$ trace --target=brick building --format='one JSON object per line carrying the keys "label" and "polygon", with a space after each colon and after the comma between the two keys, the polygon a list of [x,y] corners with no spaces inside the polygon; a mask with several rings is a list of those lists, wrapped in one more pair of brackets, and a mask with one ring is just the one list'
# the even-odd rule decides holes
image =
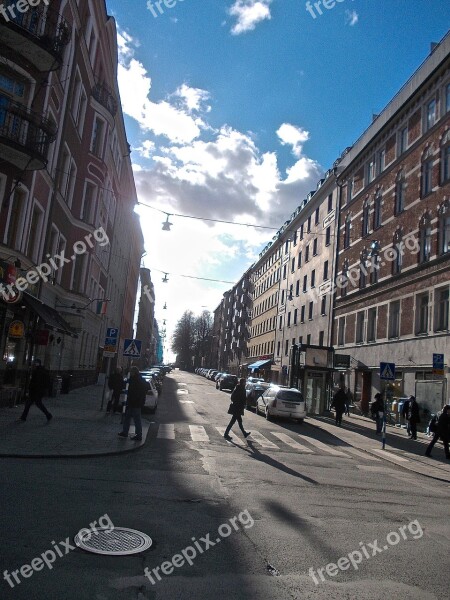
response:
{"label": "brick building", "polygon": [[[395,396],[415,394],[422,406],[434,413],[448,396],[445,389],[450,355],[449,327],[450,245],[450,34],[438,45],[434,45],[430,55],[345,156],[338,168],[338,182],[341,188],[340,229],[338,261],[338,292],[336,300],[334,342],[338,351],[351,356],[351,367],[344,375],[357,400],[366,409],[375,392],[380,390],[379,363],[386,361],[396,364]],[[433,353],[445,354],[446,378],[440,379],[433,374]]]}

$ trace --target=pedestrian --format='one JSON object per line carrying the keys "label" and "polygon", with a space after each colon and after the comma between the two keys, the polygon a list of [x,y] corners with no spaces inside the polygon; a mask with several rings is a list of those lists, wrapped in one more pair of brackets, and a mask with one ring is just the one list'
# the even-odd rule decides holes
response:
{"label": "pedestrian", "polygon": [[384,416],[384,402],[383,397],[381,393],[377,393],[374,398],[375,398],[374,402],[371,404],[371,408],[372,414],[376,421],[376,434],[379,435],[382,433]]}
{"label": "pedestrian", "polygon": [[45,415],[48,422],[53,418],[53,415],[47,410],[42,401],[43,396],[48,392],[50,385],[50,376],[48,371],[42,365],[40,359],[34,359],[28,390],[28,399],[26,400],[24,410],[19,420],[26,421],[30,407],[34,403]]}
{"label": "pedestrian", "polygon": [[335,421],[337,426],[341,426],[342,422],[342,416],[346,408],[347,396],[344,390],[343,385],[335,394],[332,401],[331,408],[335,408]]}
{"label": "pedestrian", "polygon": [[227,413],[232,415],[232,416],[224,434],[224,438],[229,441],[232,439],[229,433],[232,427],[237,420],[240,429],[246,439],[252,432],[246,432],[243,425],[242,418],[244,414],[244,410],[246,403],[245,379],[241,378],[231,394],[231,403]]}
{"label": "pedestrian", "polygon": [[347,388],[346,394],[345,413],[346,416],[350,416],[350,406],[352,405],[353,399],[353,397],[350,388]]}
{"label": "pedestrian", "polygon": [[108,382],[108,386],[111,391],[111,398],[108,402],[106,410],[106,413],[110,413],[112,408],[112,413],[120,411],[119,405],[120,397],[121,393],[124,388],[124,381],[123,372],[121,367],[117,367],[114,373],[109,377]]}
{"label": "pedestrian", "polygon": [[414,396],[410,396],[407,416],[409,425],[410,431],[409,437],[414,440],[417,440],[417,425],[421,422],[420,417],[420,413],[419,406]]}
{"label": "pedestrian", "polygon": [[130,370],[130,378],[128,379],[127,402],[122,431],[117,435],[122,438],[127,438],[132,417],[135,425],[135,434],[129,438],[135,441],[142,441],[142,431],[141,410],[145,403],[146,392],[151,388],[148,383],[141,376],[137,367],[133,366]]}
{"label": "pedestrian", "polygon": [[406,423],[406,427],[408,436],[410,436],[411,433],[410,428],[410,424],[408,418],[408,414],[410,402],[410,399],[406,399],[403,404],[401,414],[403,418],[403,419]]}
{"label": "pedestrian", "polygon": [[445,455],[447,459],[450,459],[449,441],[450,439],[450,405],[445,405],[438,419],[437,427],[432,440],[428,446],[425,455],[431,458],[431,452],[435,444],[439,438],[442,440],[444,447]]}

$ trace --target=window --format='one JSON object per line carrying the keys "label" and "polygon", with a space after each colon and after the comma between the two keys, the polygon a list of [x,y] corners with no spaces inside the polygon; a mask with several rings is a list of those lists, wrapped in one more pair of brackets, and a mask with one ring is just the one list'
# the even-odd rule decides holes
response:
{"label": "window", "polygon": [[313,320],[313,315],[314,303],[312,300],[309,304],[309,312],[308,316],[309,320]]}
{"label": "window", "polygon": [[368,310],[367,327],[367,342],[374,342],[376,339],[376,326],[377,308],[372,308]]}
{"label": "window", "polygon": [[289,312],[287,318],[287,327],[290,327],[291,323],[291,312]]}
{"label": "window", "polygon": [[73,270],[73,276],[71,289],[77,292],[84,293],[85,270],[86,260],[86,255],[77,255],[74,263]]}
{"label": "window", "polygon": [[307,337],[306,344],[309,345],[311,344],[311,334],[308,334]]}
{"label": "window", "polygon": [[389,306],[389,321],[388,332],[389,338],[398,338],[400,334],[400,301],[392,301]]}
{"label": "window", "polygon": [[437,120],[437,107],[436,100],[434,99],[428,103],[426,109],[426,120],[425,125],[426,125],[425,129],[428,130],[432,128],[436,122]]}
{"label": "window", "polygon": [[401,273],[403,257],[402,237],[403,237],[401,228],[394,233],[393,244],[393,250],[392,273],[394,275]]}
{"label": "window", "polygon": [[370,208],[370,204],[368,199],[366,199],[363,206],[362,221],[362,235],[363,237],[369,234],[369,220]]}
{"label": "window", "polygon": [[449,83],[446,87],[445,98],[445,102],[446,112],[449,112],[450,110],[450,85]]}
{"label": "window", "polygon": [[431,145],[425,153],[422,162],[421,185],[421,192],[422,198],[432,192],[433,184],[433,179],[432,175],[433,171],[433,153]]}
{"label": "window", "polygon": [[377,157],[377,173],[380,174],[384,171],[385,167],[385,150],[384,148],[378,152]]}
{"label": "window", "polygon": [[367,252],[365,251],[361,254],[360,261],[360,274],[359,285],[360,289],[364,289],[366,287],[367,283],[367,276],[368,272],[367,263]]}
{"label": "window", "polygon": [[283,318],[281,315],[279,318],[279,330],[282,330]]}
{"label": "window", "polygon": [[285,290],[282,290],[281,297],[281,305],[284,305],[285,303]]}
{"label": "window", "polygon": [[371,183],[375,178],[375,161],[373,158],[367,163],[366,168],[366,185]]}
{"label": "window", "polygon": [[287,275],[287,267],[286,263],[283,267],[283,279],[286,279]]}
{"label": "window", "polygon": [[371,256],[371,265],[370,278],[370,282],[372,285],[377,283],[378,282],[379,274],[379,269],[381,265],[380,259],[378,254],[376,253]]}
{"label": "window", "polygon": [[332,211],[333,207],[333,195],[331,194],[329,194],[328,199],[328,213]]}
{"label": "window", "polygon": [[323,296],[321,302],[321,314],[322,316],[326,315],[326,296]]}
{"label": "window", "polygon": [[398,155],[400,155],[404,153],[407,149],[408,145],[408,127],[404,127],[399,133],[398,138]]}
{"label": "window", "polygon": [[[59,236],[58,251],[58,255],[62,256],[63,252],[65,254],[67,243],[66,239],[61,235]],[[61,265],[58,270],[56,275],[57,283],[60,284],[62,279],[65,267],[65,265]]]}
{"label": "window", "polygon": [[345,343],[345,317],[340,317],[338,323],[338,345],[342,347]]}
{"label": "window", "polygon": [[10,211],[6,242],[8,247],[16,250],[20,250],[21,244],[23,237],[23,232],[22,230],[23,226],[24,212],[26,196],[25,192],[20,189],[16,188],[14,195],[10,204]]}
{"label": "window", "polygon": [[441,186],[449,181],[450,181],[450,129],[448,129],[442,140],[441,147]]}
{"label": "window", "polygon": [[347,296],[348,284],[348,278],[349,262],[347,258],[344,262],[342,271],[341,282],[341,297],[345,297]]}
{"label": "window", "polygon": [[323,279],[324,281],[328,279],[328,267],[329,263],[328,260],[324,262],[323,273]]}
{"label": "window", "polygon": [[306,306],[304,304],[301,308],[301,323],[304,323],[305,321],[305,310]]}
{"label": "window", "polygon": [[308,262],[309,260],[309,245],[307,245],[305,251],[305,262]]}
{"label": "window", "polygon": [[303,279],[303,292],[306,293],[307,289],[307,280],[308,276],[306,274]]}
{"label": "window", "polygon": [[325,245],[328,246],[330,245],[331,241],[331,227],[327,227],[325,237]]}
{"label": "window", "polygon": [[436,290],[435,295],[435,331],[444,331],[448,330],[449,320],[449,288],[442,289]]}
{"label": "window", "polygon": [[298,309],[296,309],[294,310],[293,321],[293,325],[296,325],[297,324],[298,314]]}
{"label": "window", "polygon": [[401,214],[404,210],[405,202],[405,193],[406,185],[405,176],[403,170],[397,175],[395,187],[395,215]]}
{"label": "window", "polygon": [[364,341],[364,335],[365,315],[365,311],[362,311],[357,313],[356,318],[356,343],[363,343]]}
{"label": "window", "polygon": [[298,296],[300,291],[300,279],[298,279],[296,283],[296,296]]}
{"label": "window", "polygon": [[420,247],[419,256],[419,260],[421,263],[428,262],[431,256],[431,218],[428,212],[422,218],[419,225],[419,243]]}
{"label": "window", "polygon": [[348,180],[347,185],[347,202],[348,204],[351,200],[353,196],[353,184],[354,186],[353,178],[352,180]]}
{"label": "window", "polygon": [[293,240],[293,245],[295,246],[297,245],[298,235],[297,229],[294,233]]}
{"label": "window", "polygon": [[439,253],[442,255],[450,252],[450,200],[446,200],[441,206],[439,210]]}
{"label": "window", "polygon": [[313,241],[313,256],[316,256],[318,253],[317,249],[318,247],[318,241],[316,237]]}
{"label": "window", "polygon": [[291,263],[291,272],[293,273],[295,270],[295,258],[296,257],[292,258]]}
{"label": "window", "polygon": [[281,355],[280,354],[281,343],[282,342],[278,341],[277,346],[277,356]]}
{"label": "window", "polygon": [[39,260],[39,249],[40,241],[42,237],[43,211],[35,204],[33,208],[31,219],[28,239],[27,252],[28,257],[34,262],[37,263]]}
{"label": "window", "polygon": [[381,191],[378,191],[375,198],[374,205],[374,221],[373,226],[374,230],[378,229],[382,224],[382,196]]}
{"label": "window", "polygon": [[314,270],[312,270],[311,277],[311,287],[315,287],[315,281],[316,271]]}
{"label": "window", "polygon": [[308,218],[307,225],[307,233],[310,233],[311,231],[311,214]]}
{"label": "window", "polygon": [[289,340],[286,340],[285,343],[285,356],[288,356],[289,348]]}
{"label": "window", "polygon": [[95,118],[91,146],[91,152],[102,159],[103,149],[104,133],[105,125],[103,121],[98,117]]}
{"label": "window", "polygon": [[285,253],[286,255],[289,251],[289,241],[288,239],[285,243]]}
{"label": "window", "polygon": [[350,245],[351,224],[351,220],[350,215],[347,215],[346,220],[345,218],[344,233],[344,248],[347,249]]}
{"label": "window", "polygon": [[320,208],[318,207],[315,212],[315,225],[317,225],[319,224],[320,216]]}
{"label": "window", "polygon": [[319,334],[319,346],[323,346],[324,344],[324,331],[320,331]]}
{"label": "window", "polygon": [[302,224],[300,228],[300,240],[303,240],[304,234],[304,224]]}
{"label": "window", "polygon": [[416,296],[416,334],[424,334],[428,333],[428,309],[429,297],[428,293],[427,293]]}
{"label": "window", "polygon": [[297,268],[300,269],[302,265],[302,252],[300,251],[297,258]]}

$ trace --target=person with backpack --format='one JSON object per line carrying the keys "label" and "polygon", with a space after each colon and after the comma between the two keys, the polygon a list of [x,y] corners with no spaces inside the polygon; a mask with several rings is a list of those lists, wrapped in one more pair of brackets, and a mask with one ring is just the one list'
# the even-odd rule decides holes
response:
{"label": "person with backpack", "polygon": [[147,392],[151,387],[140,375],[139,370],[136,366],[132,366],[130,370],[130,377],[128,380],[127,401],[125,414],[122,431],[117,435],[122,438],[128,438],[128,433],[131,421],[132,417],[135,424],[135,434],[130,439],[134,441],[142,441],[142,431],[141,410],[144,405]]}
{"label": "person with backpack", "polygon": [[241,378],[231,394],[231,403],[227,413],[232,415],[232,416],[224,434],[224,438],[228,441],[232,441],[232,437],[229,434],[232,427],[237,420],[240,429],[246,439],[251,433],[245,431],[242,420],[246,403],[246,395],[245,386],[246,382],[244,378]]}
{"label": "person with backpack", "polygon": [[442,440],[444,447],[445,455],[447,459],[450,459],[450,451],[449,447],[450,433],[450,405],[445,405],[441,413],[438,418],[433,438],[426,450],[425,455],[431,458],[431,452],[435,444],[439,438]]}

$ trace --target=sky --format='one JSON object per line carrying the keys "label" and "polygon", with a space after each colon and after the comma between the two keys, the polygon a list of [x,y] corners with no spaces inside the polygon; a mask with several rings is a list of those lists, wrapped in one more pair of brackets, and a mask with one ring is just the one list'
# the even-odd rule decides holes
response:
{"label": "sky", "polygon": [[[166,0],[169,7],[154,0],[106,0],[108,11],[117,21],[119,52],[118,81],[135,176],[146,252],[142,265],[151,269],[156,295],[156,317],[161,327],[166,320],[167,337],[165,360],[171,360],[170,335],[185,309],[198,314],[204,309],[215,310],[224,294],[258,258],[259,253],[347,146],[351,146],[429,54],[431,42],[439,42],[450,27],[450,6],[448,0],[329,0],[307,3],[303,0]],[[169,213],[170,231],[161,230]],[[240,225],[213,222],[206,219],[231,221]],[[267,226],[274,229],[253,228],[250,224]],[[161,281],[168,272],[168,282]]]}

